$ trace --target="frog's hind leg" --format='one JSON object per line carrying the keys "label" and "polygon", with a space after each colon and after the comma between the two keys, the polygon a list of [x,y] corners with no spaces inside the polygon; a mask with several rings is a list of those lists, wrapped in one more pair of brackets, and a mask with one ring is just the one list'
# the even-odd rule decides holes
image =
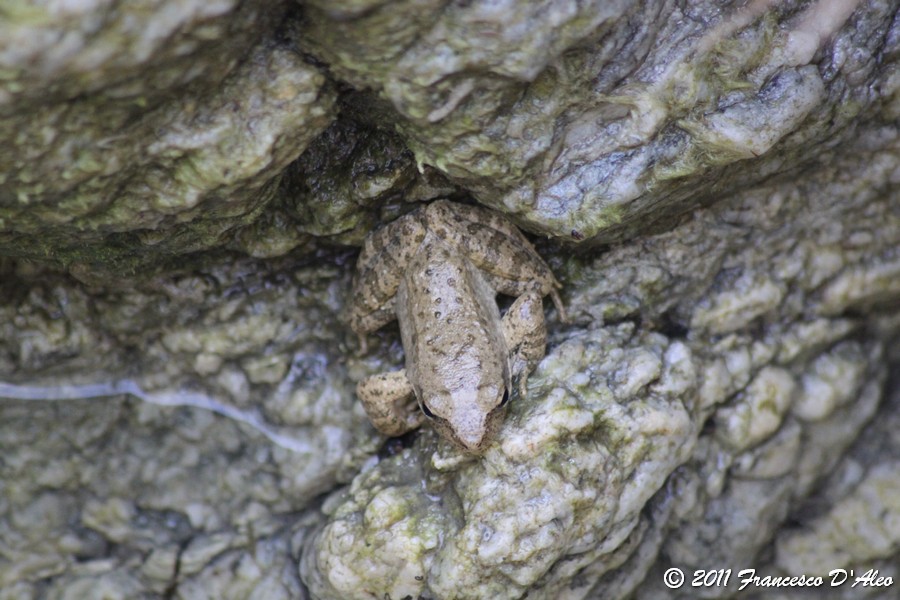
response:
{"label": "frog's hind leg", "polygon": [[372,233],[367,237],[356,263],[356,271],[353,283],[349,319],[351,328],[357,333],[361,334],[373,331],[391,320],[380,313],[392,309],[389,305],[396,292],[408,263],[418,250],[427,232],[423,223],[420,210],[404,216]]}
{"label": "frog's hind leg", "polygon": [[443,222],[455,227],[467,228],[471,225],[489,228],[513,240],[537,259],[541,260],[531,244],[517,226],[501,213],[485,207],[474,205],[454,204],[447,201],[440,200],[429,205],[428,214],[429,222]]}
{"label": "frog's hind leg", "polygon": [[488,272],[481,273],[494,289],[502,294],[514,297],[519,297],[529,292],[536,292],[542,299],[546,294],[550,296],[556,308],[561,322],[565,323],[569,322],[567,313],[557,290],[561,286],[554,278],[550,281],[538,279],[527,280],[511,279]]}
{"label": "frog's hind leg", "polygon": [[356,390],[370,420],[377,430],[390,437],[399,436],[420,426],[424,420],[424,416],[419,407],[411,384],[404,370],[372,375],[359,383]]}
{"label": "frog's hind leg", "polygon": [[394,300],[390,299],[383,308],[378,309],[372,312],[358,317],[353,323],[353,329],[357,333],[360,355],[364,355],[368,352],[367,333],[381,329],[379,328],[396,319],[394,307]]}
{"label": "frog's hind leg", "polygon": [[501,214],[483,207],[455,204],[444,201],[438,201],[428,206],[427,213],[428,227],[453,244],[466,254],[470,261],[486,274],[496,290],[506,295],[519,296],[529,290],[538,289],[541,295],[550,295],[558,311],[561,321],[568,322],[568,317],[557,290],[561,287],[548,266],[517,227]]}
{"label": "frog's hind leg", "polygon": [[548,278],[553,281],[553,276],[546,264],[518,228],[501,214],[483,207],[449,203],[445,201],[438,201],[428,206],[427,218],[428,228],[463,250],[474,264],[483,270],[509,278]]}
{"label": "frog's hind leg", "polygon": [[525,397],[528,375],[545,355],[547,335],[543,312],[542,297],[537,291],[532,290],[523,294],[516,299],[502,318],[502,326],[511,359],[511,374],[514,379],[518,379],[520,397]]}

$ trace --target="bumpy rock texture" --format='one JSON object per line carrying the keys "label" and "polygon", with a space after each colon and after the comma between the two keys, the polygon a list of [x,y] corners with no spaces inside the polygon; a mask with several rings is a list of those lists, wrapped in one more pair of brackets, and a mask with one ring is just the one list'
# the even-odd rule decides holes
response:
{"label": "bumpy rock texture", "polygon": [[[900,585],[900,11],[890,1],[725,2],[243,2],[14,3],[0,24],[0,479],[0,598],[646,598],[735,596],[742,568],[764,575],[826,575],[831,569],[877,570],[893,587],[828,587],[837,598],[882,597]],[[357,243],[376,225],[434,197],[471,198],[507,213],[532,234],[561,281],[573,324],[551,319],[548,355],[530,379],[528,397],[514,403],[497,441],[480,459],[463,458],[428,429],[385,446],[368,423],[352,388],[364,376],[403,363],[396,329],[380,332],[373,352],[361,357],[342,317]],[[695,569],[730,569],[730,585],[698,589],[690,585]],[[674,565],[689,579],[677,592],[664,586],[664,572]]]}

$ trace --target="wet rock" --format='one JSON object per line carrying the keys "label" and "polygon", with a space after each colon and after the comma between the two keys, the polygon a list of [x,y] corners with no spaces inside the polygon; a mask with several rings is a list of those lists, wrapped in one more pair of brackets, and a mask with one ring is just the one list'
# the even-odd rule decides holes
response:
{"label": "wet rock", "polygon": [[[34,7],[0,24],[0,133],[0,453],[0,598],[262,597],[609,598],[695,596],[689,584],[676,593],[662,583],[665,569],[755,568],[760,576],[825,575],[829,569],[875,569],[896,580],[897,366],[900,362],[900,215],[897,211],[900,25],[895,3],[818,1],[811,3],[564,3],[228,3]],[[371,427],[352,389],[364,376],[403,364],[397,328],[380,330],[362,356],[344,318],[356,247],[370,229],[436,197],[482,202],[507,213],[528,231],[558,277],[572,323],[549,320],[549,349],[492,445],[480,459],[461,455],[428,428],[387,444]],[[736,596],[737,577],[707,595]]]}

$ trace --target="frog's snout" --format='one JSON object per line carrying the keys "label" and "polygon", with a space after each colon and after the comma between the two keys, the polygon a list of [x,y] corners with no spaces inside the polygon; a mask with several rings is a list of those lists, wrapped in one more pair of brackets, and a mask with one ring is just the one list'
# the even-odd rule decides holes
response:
{"label": "frog's snout", "polygon": [[485,440],[485,436],[483,431],[476,431],[466,432],[458,431],[456,434],[456,438],[466,451],[471,452],[479,452]]}

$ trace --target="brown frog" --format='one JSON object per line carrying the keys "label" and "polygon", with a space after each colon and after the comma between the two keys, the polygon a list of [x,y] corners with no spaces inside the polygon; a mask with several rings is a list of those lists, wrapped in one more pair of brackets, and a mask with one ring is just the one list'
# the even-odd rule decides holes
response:
{"label": "brown frog", "polygon": [[[514,382],[523,396],[528,375],[545,353],[546,339],[542,298],[549,293],[563,321],[567,318],[557,291],[560,284],[523,234],[503,216],[488,209],[441,200],[422,207],[369,234],[358,259],[350,310],[350,326],[360,337],[362,352],[366,351],[365,335],[397,318],[406,357],[406,370],[374,375],[358,384],[357,393],[376,429],[389,436],[400,435],[422,424],[423,413],[441,435],[467,452],[483,452],[501,423]],[[502,318],[496,301],[497,292],[517,298]]]}

